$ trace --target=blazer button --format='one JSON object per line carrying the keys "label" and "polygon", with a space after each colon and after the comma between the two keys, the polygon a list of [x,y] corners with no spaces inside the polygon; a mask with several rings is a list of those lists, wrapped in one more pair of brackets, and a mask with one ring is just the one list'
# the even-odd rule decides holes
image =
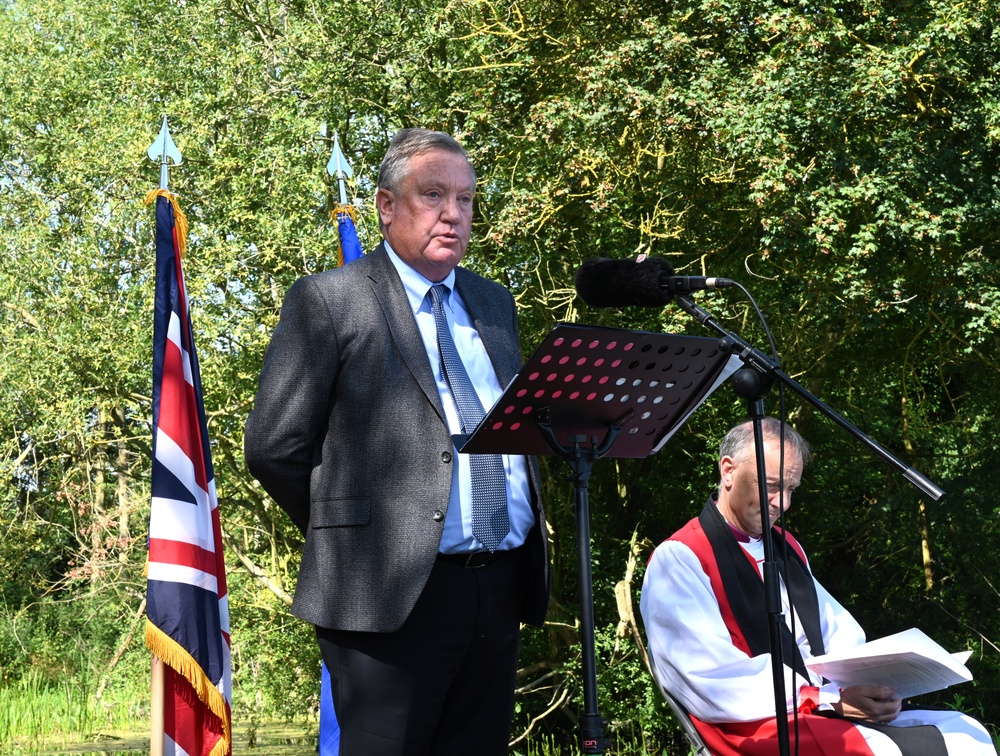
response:
{"label": "blazer button", "polygon": [[450,463],[453,457],[452,452],[448,451],[442,452],[441,458],[444,463]]}
{"label": "blazer button", "polygon": [[433,518],[435,522],[441,522],[444,518],[444,513],[439,510],[435,510],[433,514]]}

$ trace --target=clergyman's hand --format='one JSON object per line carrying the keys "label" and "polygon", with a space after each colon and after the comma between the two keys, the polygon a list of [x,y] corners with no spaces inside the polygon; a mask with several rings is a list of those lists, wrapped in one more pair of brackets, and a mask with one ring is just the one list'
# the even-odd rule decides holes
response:
{"label": "clergyman's hand", "polygon": [[890,687],[860,685],[841,690],[841,701],[833,706],[838,714],[848,717],[856,718],[877,723],[887,723],[893,721],[898,715],[901,709],[901,700],[895,697],[894,691]]}

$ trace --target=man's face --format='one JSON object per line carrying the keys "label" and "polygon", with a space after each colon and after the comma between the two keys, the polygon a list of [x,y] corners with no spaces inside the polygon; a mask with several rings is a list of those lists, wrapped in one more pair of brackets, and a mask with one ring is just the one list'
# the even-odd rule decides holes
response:
{"label": "man's face", "polygon": [[378,189],[376,199],[386,239],[398,256],[432,282],[440,282],[459,264],[467,248],[471,233],[474,188],[475,184],[472,170],[462,155],[440,150],[433,150],[410,158],[407,176],[399,193]]}
{"label": "man's face", "polygon": [[[762,534],[760,505],[755,454],[751,445],[739,458],[723,457],[720,463],[721,483],[719,495],[719,510],[729,522],[752,537],[758,537]],[[790,505],[792,494],[800,483],[803,467],[801,456],[789,444],[785,446],[783,499],[779,493],[779,483],[780,445],[777,439],[766,438],[764,444],[764,454],[767,479],[767,493],[770,524],[774,524],[782,510],[787,510]]]}

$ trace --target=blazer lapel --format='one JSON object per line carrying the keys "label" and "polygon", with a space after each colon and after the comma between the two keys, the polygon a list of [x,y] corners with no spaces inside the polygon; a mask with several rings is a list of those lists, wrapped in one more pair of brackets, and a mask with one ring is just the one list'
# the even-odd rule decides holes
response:
{"label": "blazer lapel", "polygon": [[509,307],[500,306],[505,302],[498,302],[490,294],[491,287],[483,285],[477,277],[469,275],[462,269],[456,269],[456,287],[467,307],[492,363],[502,388],[506,386],[521,368],[520,349],[511,320],[512,316]]}
{"label": "blazer lapel", "polygon": [[446,418],[432,373],[424,343],[409,305],[409,301],[398,274],[381,244],[370,256],[372,264],[371,278],[372,290],[381,307],[392,338],[404,361],[419,386],[442,420],[446,423]]}

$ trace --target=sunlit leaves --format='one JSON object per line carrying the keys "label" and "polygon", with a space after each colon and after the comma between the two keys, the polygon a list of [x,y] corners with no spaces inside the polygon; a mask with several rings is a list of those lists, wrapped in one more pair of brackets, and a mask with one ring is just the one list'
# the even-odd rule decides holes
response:
{"label": "sunlit leaves", "polygon": [[[0,359],[0,469],[11,484],[4,496],[0,591],[9,604],[28,603],[100,549],[88,529],[120,511],[140,544],[149,453],[152,213],[141,201],[159,175],[145,154],[165,113],[185,161],[169,178],[191,223],[187,273],[225,524],[245,556],[290,590],[297,568],[298,534],[244,471],[240,447],[262,355],[286,288],[300,275],[332,266],[337,249],[322,127],[338,135],[355,172],[362,244],[370,250],[378,240],[371,186],[389,134],[402,125],[424,125],[454,131],[470,150],[481,180],[469,266],[511,285],[521,305],[523,347],[529,353],[555,321],[572,320],[704,334],[682,311],[596,312],[572,302],[572,275],[582,259],[662,254],[684,273],[729,276],[748,285],[768,315],[786,370],[868,433],[948,489],[949,503],[927,506],[935,599],[980,622],[997,608],[997,595],[978,576],[976,559],[994,562],[996,469],[1000,469],[997,383],[1000,75],[997,1],[859,0],[831,5],[753,0],[438,2],[291,0],[284,2],[15,0],[0,10]],[[829,585],[875,622],[910,622],[926,586],[915,491],[794,397],[793,413],[818,450],[793,515]],[[649,460],[599,465],[592,481],[598,625],[604,628],[631,532],[658,541],[694,512],[714,482],[713,445],[746,408],[723,387],[661,453]],[[572,497],[560,460],[547,460],[546,494],[557,549],[555,623],[525,645],[560,670],[576,641]],[[723,323],[756,342],[762,337],[742,299],[719,293],[700,297]],[[243,579],[233,581],[233,619],[269,617],[277,635],[283,622]],[[128,603],[142,587],[140,546],[121,565],[127,584],[107,600]],[[63,500],[82,491],[103,491],[105,511],[73,515]],[[608,673],[617,684],[634,672],[631,662]],[[969,532],[985,533],[976,555],[969,555]]]}

